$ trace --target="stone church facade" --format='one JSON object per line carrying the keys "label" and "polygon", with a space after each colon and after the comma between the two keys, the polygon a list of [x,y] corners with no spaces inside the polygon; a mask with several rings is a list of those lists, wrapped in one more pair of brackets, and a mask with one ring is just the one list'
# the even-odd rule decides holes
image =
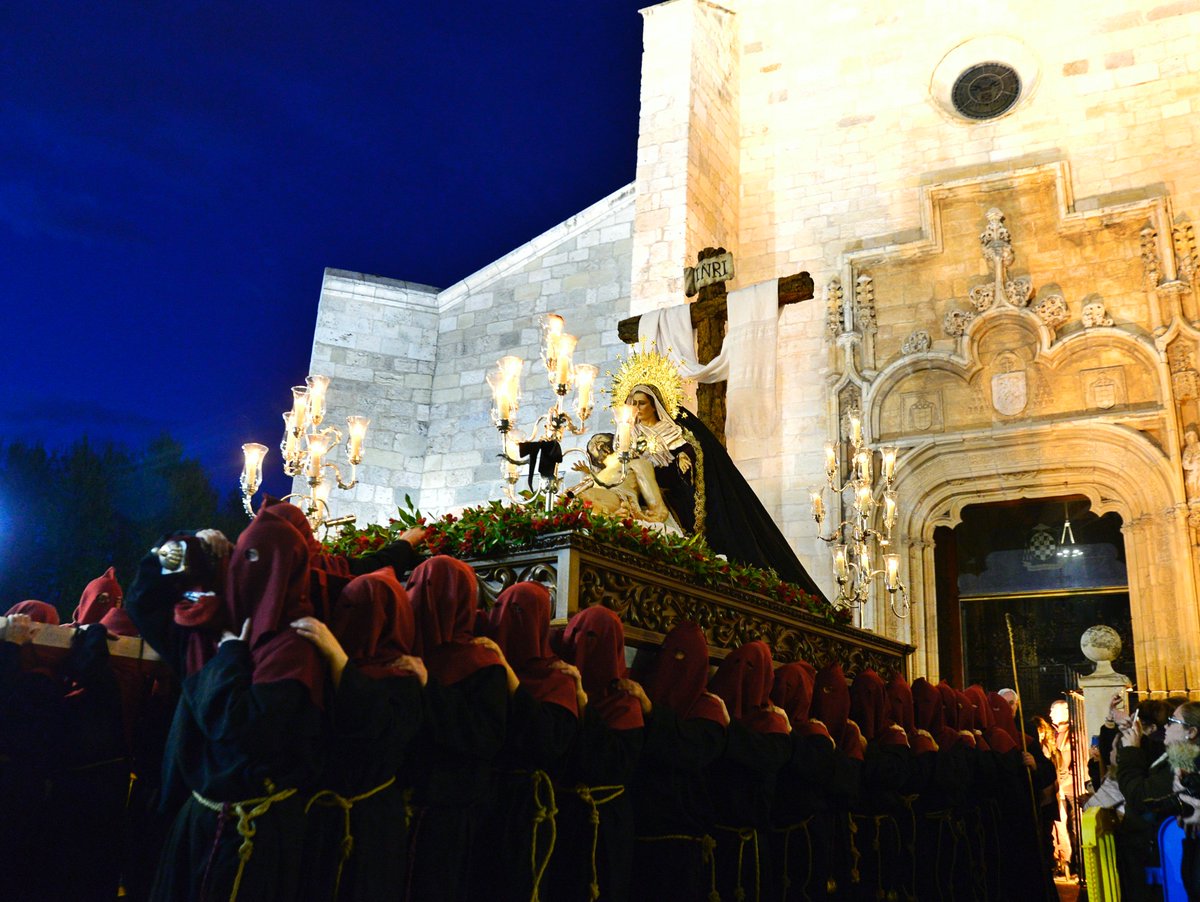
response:
{"label": "stone church facade", "polygon": [[[940,676],[934,530],[957,524],[967,504],[1073,494],[1121,518],[1139,688],[1153,690],[1200,689],[1200,493],[1189,491],[1183,450],[1188,429],[1200,427],[1198,252],[1193,224],[1200,212],[1200,2],[1050,4],[1028,0],[942,4],[797,4],[780,0],[674,0],[644,9],[644,50],[635,182],[458,284],[444,290],[331,269],[325,274],[311,366],[334,377],[330,403],[373,416],[361,486],[335,500],[334,512],[384,520],[406,494],[432,512],[500,496],[485,371],[504,353],[537,357],[537,316],[557,311],[580,338],[576,359],[610,370],[620,354],[617,320],[684,300],[683,271],[704,247],[725,247],[736,259],[735,289],[808,271],[818,286],[817,298],[781,309],[778,340],[779,443],[738,461],[820,585],[832,589],[831,569],[809,513],[808,490],[822,481],[822,443],[838,439],[850,411],[861,412],[870,441],[899,445],[900,538],[913,612],[901,620],[883,603],[862,610],[862,625],[917,645],[911,674]],[[528,420],[550,395],[543,374],[532,373],[526,385]],[[978,73],[983,90],[962,94],[968,72]]]}

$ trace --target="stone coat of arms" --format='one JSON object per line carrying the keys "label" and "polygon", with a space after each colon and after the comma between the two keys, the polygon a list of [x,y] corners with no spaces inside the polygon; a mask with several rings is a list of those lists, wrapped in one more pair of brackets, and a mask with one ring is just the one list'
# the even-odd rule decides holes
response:
{"label": "stone coat of arms", "polygon": [[991,379],[993,408],[1000,413],[1007,416],[1014,416],[1024,410],[1028,401],[1028,388],[1027,375],[1024,369],[1012,369],[1012,359],[1006,359],[1001,362],[1004,371],[994,374]]}

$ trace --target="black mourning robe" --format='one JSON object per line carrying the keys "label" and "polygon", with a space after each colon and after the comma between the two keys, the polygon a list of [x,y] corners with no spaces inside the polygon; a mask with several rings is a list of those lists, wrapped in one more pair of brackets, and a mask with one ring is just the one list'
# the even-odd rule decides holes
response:
{"label": "black mourning robe", "polygon": [[705,499],[705,539],[713,550],[741,563],[774,570],[780,578],[821,599],[825,596],[808,574],[785,537],[723,446],[699,418],[684,408],[680,408],[675,422],[694,437],[703,458],[703,487]]}
{"label": "black mourning robe", "polygon": [[755,732],[734,719],[729,725],[724,751],[707,769],[707,783],[715,812],[717,884],[722,898],[734,898],[738,888],[744,890],[746,900],[776,898],[778,893],[769,880],[775,874],[770,862],[769,836],[772,803],[779,771],[792,754],[791,734]]}
{"label": "black mourning robe", "polygon": [[430,675],[423,698],[422,725],[411,747],[411,768],[405,768],[417,810],[410,832],[409,900],[466,900],[474,898],[471,879],[475,856],[491,854],[479,831],[493,798],[492,765],[504,742],[508,707],[507,675],[499,664],[485,667],[446,687]]}
{"label": "black mourning robe", "polygon": [[[548,875],[548,890],[542,898],[556,902],[587,899],[593,869],[591,808],[580,793],[572,791],[572,787],[586,787],[594,793],[599,819],[594,867],[602,899],[623,902],[629,898],[634,842],[633,806],[627,787],[633,777],[644,741],[644,728],[616,730],[610,728],[590,706],[580,719],[578,732],[564,764],[563,779],[557,791],[558,815],[558,836]],[[602,800],[614,795],[618,786],[622,791],[606,803]]]}
{"label": "black mourning robe", "polygon": [[665,705],[658,705],[645,717],[644,744],[630,789],[637,833],[630,898],[650,902],[670,898],[686,902],[707,900],[711,887],[711,870],[704,853],[703,838],[712,836],[715,817],[705,778],[706,769],[723,753],[727,728],[707,718],[684,719]]}
{"label": "black mourning robe", "polygon": [[[420,680],[410,676],[369,678],[352,662],[346,664],[327,713],[323,770],[307,816],[304,894],[305,899],[357,902],[394,897],[406,883],[408,831],[403,773],[387,788],[377,789],[398,776],[408,747],[420,727],[422,712]],[[325,789],[347,800],[377,790],[372,795],[354,802],[350,810],[350,854],[341,865],[346,822],[342,808],[328,795],[320,795]]]}
{"label": "black mourning robe", "polygon": [[1035,768],[1031,770],[1024,763],[1021,750],[1017,748],[1002,754],[994,753],[998,831],[1003,838],[1003,850],[997,880],[1001,899],[1013,899],[1029,902],[1057,898],[1048,862],[1044,854],[1042,833],[1034,801],[1050,779],[1054,779],[1054,766],[1045,758],[1036,742],[1030,741],[1029,746],[1035,761]]}
{"label": "black mourning robe", "polygon": [[833,785],[840,755],[827,737],[806,735],[793,730],[791,754],[779,771],[772,815],[771,843],[772,884],[778,888],[778,898],[786,900],[824,899],[834,870],[833,839],[835,834]]}
{"label": "black mourning robe", "polygon": [[553,702],[537,700],[525,687],[519,686],[509,701],[508,722],[504,742],[495,762],[495,802],[486,815],[484,833],[496,852],[477,861],[478,872],[475,886],[486,888],[491,899],[525,902],[532,897],[535,867],[540,872],[537,876],[544,881],[544,867],[551,853],[549,822],[534,822],[548,812],[552,783],[561,781],[564,762],[579,728],[579,719],[573,711]]}
{"label": "black mourning robe", "polygon": [[856,843],[861,856],[858,863],[859,891],[863,898],[906,898],[915,896],[915,875],[913,867],[913,832],[911,811],[902,797],[904,789],[911,783],[915,766],[914,755],[908,745],[869,743],[864,753],[861,794],[849,813],[856,827]]}

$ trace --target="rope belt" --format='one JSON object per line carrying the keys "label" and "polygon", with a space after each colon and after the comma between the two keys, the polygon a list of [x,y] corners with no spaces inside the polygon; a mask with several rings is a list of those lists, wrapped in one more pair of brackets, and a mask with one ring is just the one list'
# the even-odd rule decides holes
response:
{"label": "rope belt", "polygon": [[783,846],[782,885],[784,898],[786,898],[791,885],[789,858],[790,842],[791,834],[797,830],[803,830],[808,850],[807,860],[808,868],[801,890],[805,899],[809,899],[808,888],[812,876],[813,860],[813,847],[809,826],[815,815],[812,815],[800,822],[781,828],[774,828],[773,832],[783,834]]}
{"label": "rope belt", "polygon": [[[532,822],[532,834],[530,854],[532,885],[530,902],[540,902],[540,885],[549,864],[556,844],[557,834],[556,818],[558,811],[553,783],[548,774],[542,770],[535,770],[525,775],[530,779],[533,809]],[[549,838],[544,854],[539,857],[539,836],[544,824]]]}
{"label": "rope belt", "polygon": [[736,834],[739,841],[737,860],[737,879],[734,896],[735,902],[743,902],[746,897],[745,890],[742,884],[742,873],[745,848],[748,842],[753,844],[755,871],[755,902],[761,898],[759,841],[758,831],[754,828],[725,826],[717,824],[716,829]]}
{"label": "rope belt", "polygon": [[928,812],[924,815],[926,819],[936,821],[938,825],[937,845],[935,859],[935,879],[938,884],[939,894],[941,889],[943,837],[945,830],[949,829],[951,842],[949,875],[952,880],[957,863],[958,841],[954,815],[950,809]]}
{"label": "rope belt", "polygon": [[589,787],[585,785],[577,785],[569,790],[589,807],[589,817],[592,827],[591,860],[591,881],[589,885],[589,902],[593,902],[600,898],[600,892],[596,862],[600,818],[599,807],[614,800],[624,793],[625,789],[623,785]]}
{"label": "rope belt", "polygon": [[911,862],[911,880],[904,890],[906,899],[915,901],[916,897],[917,869],[916,846],[916,816],[913,805],[920,798],[916,793],[910,795],[901,795],[899,798],[908,815],[908,825],[910,829],[907,842],[903,844],[908,853],[908,858]]}
{"label": "rope belt", "polygon": [[254,846],[253,841],[256,831],[255,820],[269,811],[273,804],[288,799],[297,792],[296,787],[273,792],[273,784],[267,779],[266,785],[269,795],[237,802],[217,802],[207,799],[194,790],[191,795],[201,806],[218,814],[218,826],[209,860],[202,881],[202,896],[206,896],[205,892],[214,856],[225,824],[233,813],[237,816],[236,831],[244,839],[238,849],[238,865],[228,902],[236,902],[245,867],[252,855]]}
{"label": "rope belt", "polygon": [[715,852],[716,842],[712,836],[705,834],[699,836],[684,834],[670,834],[655,836],[637,836],[637,842],[658,842],[675,841],[695,843],[701,847],[701,865],[708,864],[710,886],[708,897],[708,902],[720,902],[720,898],[716,884]]}
{"label": "rope belt", "polygon": [[847,817],[848,829],[848,839],[850,858],[849,878],[852,884],[858,884],[861,879],[859,865],[861,854],[858,848],[856,839],[858,828],[853,815],[848,813]]}
{"label": "rope belt", "polygon": [[338,898],[340,887],[340,882],[345,864],[351,856],[353,849],[353,838],[351,830],[351,809],[357,803],[371,797],[393,785],[397,781],[394,775],[385,782],[363,793],[350,797],[344,797],[331,790],[322,790],[313,795],[306,804],[304,811],[307,816],[314,803],[327,807],[338,807],[342,809],[344,834],[342,839],[333,897]]}

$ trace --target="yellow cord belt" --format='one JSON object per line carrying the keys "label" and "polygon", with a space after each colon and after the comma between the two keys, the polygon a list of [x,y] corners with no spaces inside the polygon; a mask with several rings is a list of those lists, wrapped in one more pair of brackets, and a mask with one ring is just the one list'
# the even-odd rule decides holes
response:
{"label": "yellow cord belt", "polygon": [[596,859],[600,819],[599,807],[618,798],[625,790],[624,785],[590,787],[585,785],[577,785],[569,790],[589,807],[589,817],[592,827],[591,858],[591,878],[589,886],[589,902],[595,902],[600,896]]}
{"label": "yellow cord belt", "polygon": [[810,828],[810,824],[815,815],[811,815],[802,821],[782,828],[774,828],[773,832],[783,834],[782,865],[782,885],[783,897],[786,898],[791,885],[789,861],[791,834],[797,830],[803,830],[808,852],[807,858],[808,868],[801,890],[805,899],[809,899],[808,886],[812,876],[813,858],[813,849]]}
{"label": "yellow cord belt", "polygon": [[[243,840],[238,849],[238,865],[228,902],[236,902],[246,864],[251,858],[254,846],[253,839],[256,833],[255,820],[267,812],[276,803],[286,800],[297,792],[296,787],[273,792],[273,784],[268,780],[265,785],[270,795],[236,802],[217,802],[207,799],[193,790],[192,797],[202,806],[219,814],[219,820],[229,817],[231,813],[237,816],[236,830]],[[219,828],[214,841],[214,851],[220,832]],[[207,866],[203,882],[207,882],[208,872]]]}
{"label": "yellow cord belt", "polygon": [[705,834],[698,836],[686,834],[670,834],[654,836],[637,836],[637,842],[653,842],[680,841],[700,844],[701,849],[701,865],[708,864],[710,888],[708,895],[708,902],[720,902],[720,897],[716,885],[715,852],[716,841],[712,836]]}
{"label": "yellow cord belt", "polygon": [[717,824],[717,829],[738,835],[739,843],[737,857],[737,878],[734,897],[737,902],[742,902],[747,897],[742,882],[742,874],[745,848],[748,843],[752,844],[754,856],[755,898],[757,902],[761,897],[759,839],[758,832],[755,828],[741,827],[732,827]]}
{"label": "yellow cord belt", "polygon": [[345,864],[349,859],[353,849],[353,838],[351,830],[351,809],[357,803],[371,797],[393,785],[397,781],[394,775],[385,782],[363,793],[348,798],[340,795],[331,790],[322,790],[313,795],[306,804],[304,811],[307,816],[314,803],[327,807],[340,807],[343,814],[343,833],[333,895],[335,899],[339,896],[340,882]]}

